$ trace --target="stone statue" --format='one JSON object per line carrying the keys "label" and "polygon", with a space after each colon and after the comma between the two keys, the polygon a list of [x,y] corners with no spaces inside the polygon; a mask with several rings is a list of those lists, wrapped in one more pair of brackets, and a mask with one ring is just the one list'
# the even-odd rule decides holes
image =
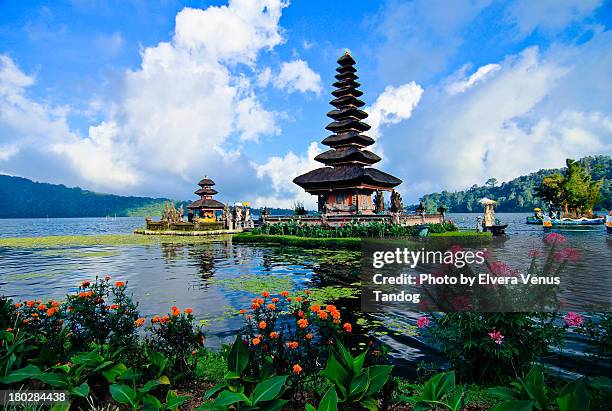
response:
{"label": "stone statue", "polygon": [[183,219],[184,211],[182,204],[178,210],[177,217],[177,222],[183,222]]}
{"label": "stone statue", "polygon": [[393,213],[402,213],[403,211],[403,204],[401,196],[397,191],[393,190],[392,189],[391,198],[391,204],[390,211]]}
{"label": "stone statue", "polygon": [[243,217],[242,212],[243,214],[242,206],[240,203],[236,203],[234,207],[234,228],[237,229],[241,229],[242,227],[242,223]]}
{"label": "stone statue", "polygon": [[232,224],[232,218],[229,204],[226,204],[223,209],[223,213],[222,216],[225,226],[226,229],[231,230],[233,229]]}
{"label": "stone statue", "polygon": [[382,214],[384,211],[384,196],[382,191],[378,190],[375,195],[374,199],[375,213],[378,214]]}
{"label": "stone statue", "polygon": [[251,217],[250,208],[248,207],[245,208],[244,224],[246,228],[253,228],[254,224],[252,219]]}

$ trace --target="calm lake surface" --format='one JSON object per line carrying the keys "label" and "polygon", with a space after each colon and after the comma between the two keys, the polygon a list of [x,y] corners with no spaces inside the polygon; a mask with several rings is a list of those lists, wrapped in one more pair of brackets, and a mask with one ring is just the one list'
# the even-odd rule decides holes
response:
{"label": "calm lake surface", "polygon": [[[0,247],[0,292],[18,300],[30,298],[61,298],[67,293],[76,291],[81,280],[107,275],[117,279],[126,280],[144,316],[167,313],[172,305],[193,308],[197,317],[205,323],[209,344],[216,347],[223,341],[230,341],[242,324],[242,319],[234,315],[238,309],[248,307],[254,292],[264,289],[278,292],[285,289],[322,288],[342,297],[338,303],[345,317],[372,330],[373,338],[377,338],[392,346],[392,354],[410,375],[419,361],[436,359],[436,353],[412,332],[419,313],[401,312],[382,315],[367,315],[359,313],[360,301],[356,296],[355,282],[360,270],[360,252],[325,250],[306,250],[289,247],[232,243],[230,237],[219,237],[204,243],[72,247],[37,249]],[[0,237],[27,237],[57,235],[85,235],[130,233],[144,224],[143,218],[86,218],[82,219],[0,219]],[[602,263],[585,267],[580,281],[574,286],[572,298],[594,298],[601,302],[611,302],[612,296],[600,284],[612,281],[609,265],[612,260],[612,242],[601,226],[594,230],[565,232],[569,245],[582,249],[582,254],[595,256]],[[492,252],[497,259],[511,262],[516,269],[528,264],[527,251],[542,247],[543,231],[541,227],[524,224],[526,213],[499,214],[495,216],[508,225],[508,240],[495,244]],[[572,364],[582,355],[585,343],[577,335],[571,335],[564,351],[551,360],[551,365]],[[462,227],[475,227],[476,214],[455,214],[448,217]]]}

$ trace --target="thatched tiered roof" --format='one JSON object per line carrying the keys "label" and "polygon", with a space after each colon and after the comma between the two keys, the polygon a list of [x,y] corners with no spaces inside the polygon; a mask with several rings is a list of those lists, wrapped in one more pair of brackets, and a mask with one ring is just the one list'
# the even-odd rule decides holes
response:
{"label": "thatched tiered roof", "polygon": [[188,209],[195,210],[220,210],[224,208],[224,204],[211,197],[218,193],[215,189],[211,187],[216,184],[214,181],[206,176],[198,184],[201,188],[194,192],[201,197],[197,200],[188,205]]}

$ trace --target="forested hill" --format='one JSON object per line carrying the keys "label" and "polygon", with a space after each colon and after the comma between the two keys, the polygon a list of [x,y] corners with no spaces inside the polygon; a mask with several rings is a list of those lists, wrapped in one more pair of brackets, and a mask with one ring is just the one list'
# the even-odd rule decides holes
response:
{"label": "forested hill", "polygon": [[[496,211],[507,212],[530,212],[536,207],[543,208],[543,203],[534,193],[536,187],[538,187],[544,176],[556,173],[563,173],[566,169],[544,169],[528,175],[519,177],[510,181],[497,185],[495,179],[491,179],[483,186],[474,185],[469,190],[454,192],[445,191],[425,195],[420,200],[429,211],[436,210],[441,204],[451,212],[481,212],[482,206],[477,202],[484,197],[488,197],[497,201]],[[581,164],[588,162],[593,180],[605,179],[601,194],[601,198],[595,210],[607,210],[612,209],[612,158],[608,156],[582,157]]]}
{"label": "forested hill", "polygon": [[[132,197],[96,193],[78,188],[69,188],[63,185],[34,182],[24,178],[4,175],[0,175],[0,218],[45,217],[92,217],[117,216],[160,216],[165,203],[172,200],[162,198]],[[178,207],[178,202],[174,202]]]}

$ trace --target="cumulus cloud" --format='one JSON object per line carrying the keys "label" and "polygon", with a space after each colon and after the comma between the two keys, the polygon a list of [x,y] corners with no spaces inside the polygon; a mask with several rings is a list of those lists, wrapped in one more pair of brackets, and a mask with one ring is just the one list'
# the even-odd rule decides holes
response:
{"label": "cumulus cloud", "polygon": [[[2,94],[1,127],[27,128],[21,132],[11,134],[11,140],[20,146],[27,145],[30,150],[42,149],[53,155],[62,157],[77,177],[72,180],[93,188],[118,192],[141,192],[188,197],[191,185],[208,170],[227,168],[242,170],[240,148],[244,142],[255,141],[262,135],[276,134],[280,131],[275,113],[265,109],[252,88],[250,77],[244,74],[238,63],[253,67],[259,53],[284,43],[283,31],[279,24],[281,13],[288,3],[277,0],[231,0],[227,6],[212,6],[204,9],[185,8],[177,14],[174,36],[171,41],[144,48],[141,52],[140,68],[126,71],[123,80],[122,94],[107,108],[108,116],[102,123],[90,126],[87,136],[79,136],[68,127],[65,115],[54,115],[58,108],[45,106],[25,97],[25,88],[33,84],[34,79],[20,71],[8,57],[1,57],[0,88]],[[3,149],[3,158],[15,157],[15,149]],[[219,178],[228,182],[242,176],[226,175]],[[297,77],[293,87],[303,87],[303,79]],[[10,164],[0,164],[8,173],[11,169]]]}
{"label": "cumulus cloud", "polygon": [[372,127],[368,134],[374,138],[380,137],[381,133],[381,127],[388,124],[396,124],[409,118],[412,114],[412,112],[419,102],[424,91],[422,87],[413,81],[397,87],[387,86],[383,92],[377,98],[371,107],[365,109],[369,114],[368,122]]}
{"label": "cumulus cloud", "polygon": [[316,208],[316,198],[310,194],[306,193],[303,189],[292,182],[294,178],[300,175],[323,165],[315,161],[314,157],[322,152],[320,146],[315,142],[312,141],[304,155],[297,155],[290,151],[284,157],[276,156],[269,158],[265,164],[253,164],[256,170],[257,177],[262,180],[268,179],[271,183],[272,192],[270,194],[257,197],[255,201],[255,206],[268,206],[272,205],[279,207],[292,208],[295,201],[300,201],[304,203],[306,207],[311,209]]}
{"label": "cumulus cloud", "polygon": [[314,72],[305,61],[299,59],[289,62],[283,62],[279,73],[274,79],[273,85],[280,89],[286,89],[289,93],[298,91],[303,93],[309,91],[318,95],[322,90],[320,75]]}

